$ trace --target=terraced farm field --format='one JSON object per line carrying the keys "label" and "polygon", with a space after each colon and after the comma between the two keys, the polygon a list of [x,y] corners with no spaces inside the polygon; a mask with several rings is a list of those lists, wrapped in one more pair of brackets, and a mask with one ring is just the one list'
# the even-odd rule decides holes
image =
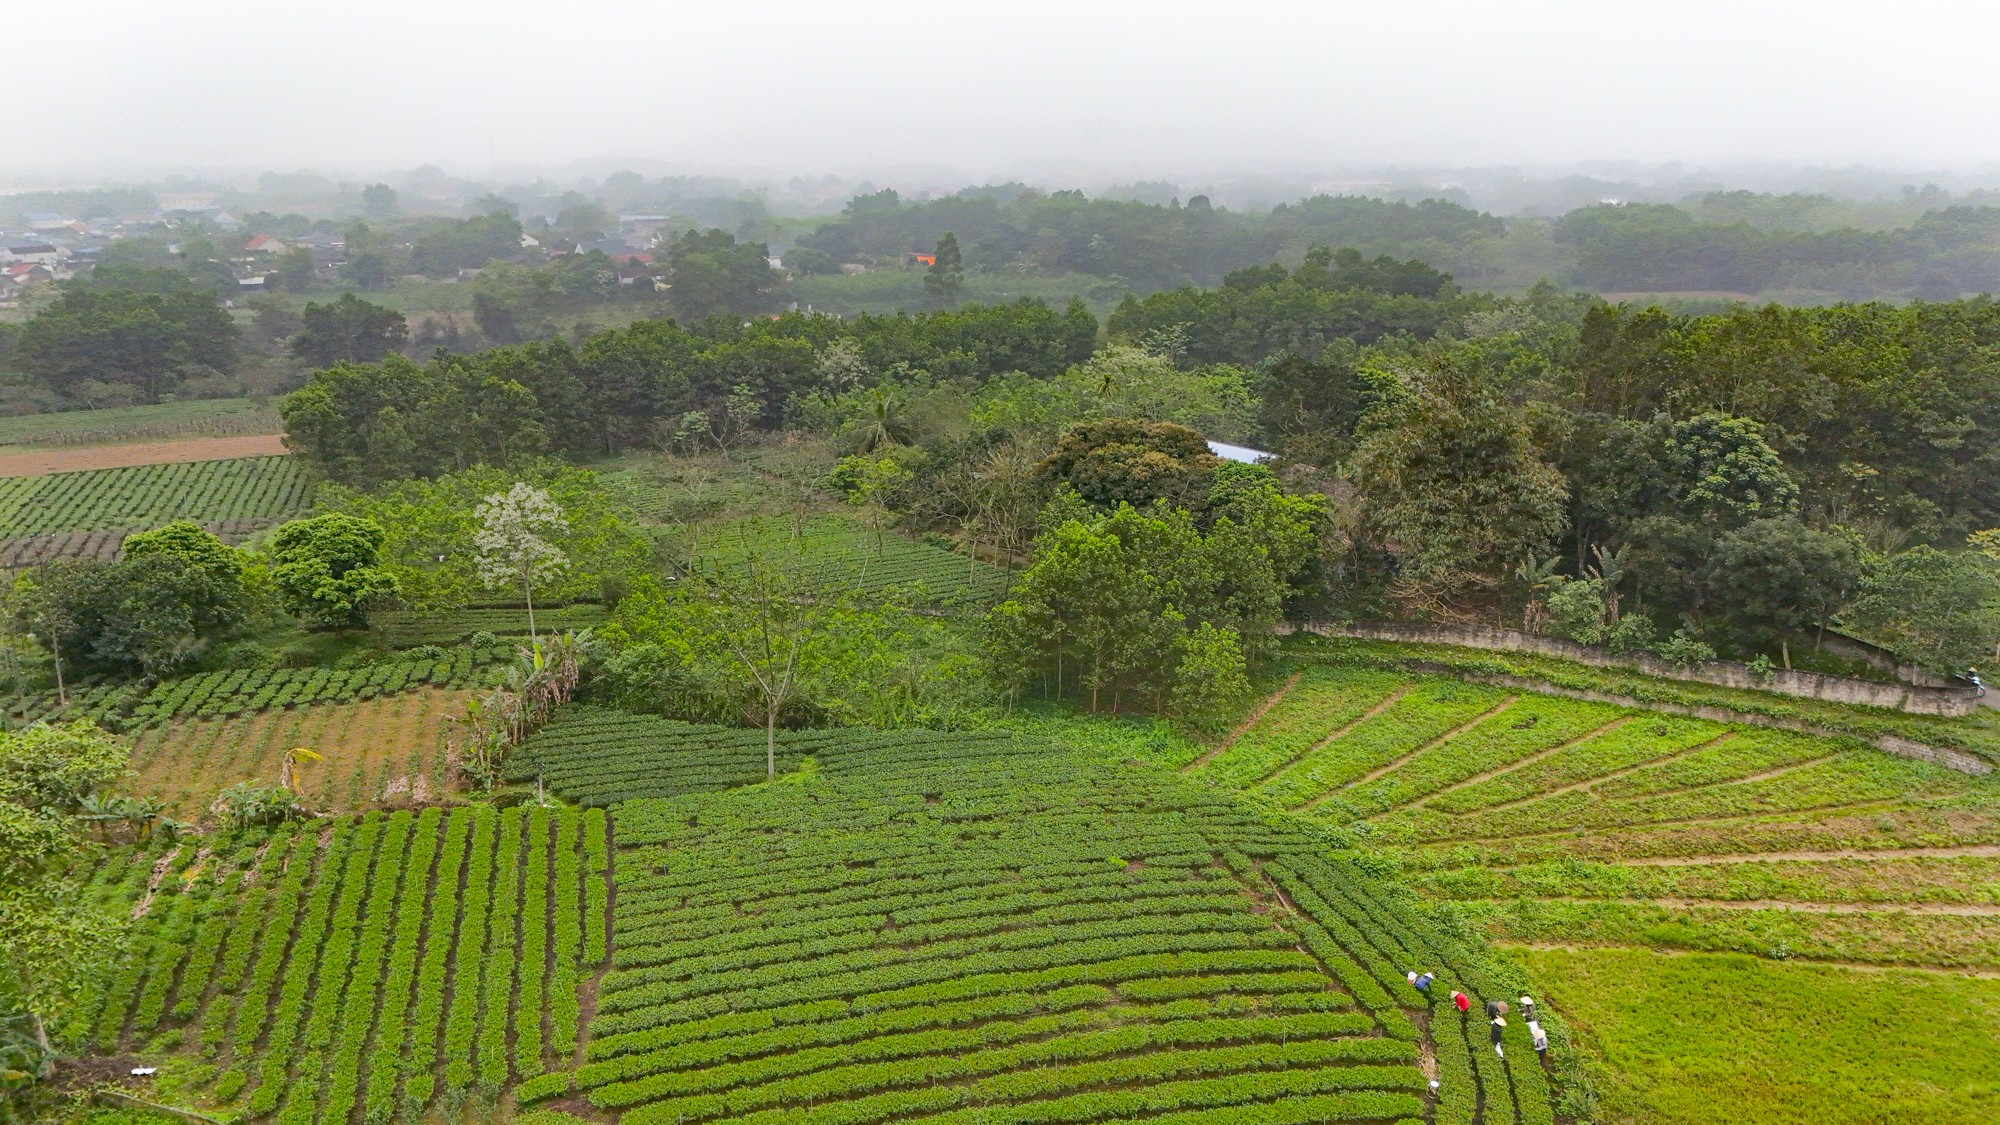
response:
{"label": "terraced farm field", "polygon": [[112,468],[29,477],[0,477],[0,539],[83,531],[144,530],[183,518],[198,521],[256,521],[264,527],[305,513],[310,501],[308,478],[299,463],[286,455]]}
{"label": "terraced farm field", "polygon": [[[617,843],[612,969],[601,981],[582,1068],[520,1090],[527,1097],[576,1093],[623,1122],[1019,1122],[1042,1121],[1304,1122],[1414,1118],[1425,1111],[1419,1030],[1392,991],[1415,1004],[1395,960],[1458,947],[1371,898],[1358,874],[1318,859],[1311,839],[1248,818],[1235,804],[1019,738],[834,733],[790,737],[785,759],[801,768],[777,784],[654,799],[664,777],[642,776],[613,813]],[[1435,1050],[1445,1077],[1438,1121],[1472,1121],[1486,1097],[1487,1121],[1514,1120],[1517,1097],[1528,1121],[1552,1119],[1540,1066],[1478,1057],[1455,1019],[1437,1019],[1457,1036]],[[658,756],[692,751],[704,761],[681,782],[694,789],[761,768],[761,744],[690,728]],[[660,726],[622,736],[633,747],[672,733]],[[587,725],[610,735],[602,713],[553,726]]]}
{"label": "terraced farm field", "polygon": [[515,649],[502,642],[490,647],[463,647],[444,653],[413,652],[345,668],[274,669],[268,668],[221,670],[150,684],[142,682],[71,686],[65,708],[52,691],[28,698],[20,713],[25,721],[87,718],[113,731],[141,731],[180,719],[223,719],[254,715],[266,711],[370,700],[424,687],[458,689],[492,685],[501,674],[495,666],[513,660]]}
{"label": "terraced farm field", "polygon": [[705,533],[699,558],[727,563],[755,554],[771,557],[797,555],[808,565],[824,568],[830,580],[868,595],[892,594],[922,604],[976,607],[997,601],[1008,581],[1004,570],[886,530],[879,535],[857,519],[839,514],[820,514],[799,522],[784,516],[759,517],[717,525]]}
{"label": "terraced farm field", "polygon": [[133,738],[136,792],[166,801],[175,817],[194,817],[204,812],[218,792],[240,781],[277,782],[283,757],[293,747],[309,747],[325,760],[300,766],[305,804],[319,811],[338,812],[404,804],[427,804],[448,794],[451,781],[443,742],[450,717],[463,716],[468,691],[424,688],[358,702],[324,704],[227,718],[183,719],[143,731]]}
{"label": "terraced farm field", "polygon": [[[618,733],[608,712],[585,710],[559,718],[537,749],[555,793],[616,804],[604,809],[375,813],[307,826],[113,854],[90,873],[90,896],[138,912],[133,949],[62,1032],[123,1056],[164,1063],[159,1090],[225,1115],[283,1121],[419,1121],[443,1107],[536,1102],[624,1125],[710,1122],[1107,1122],[1142,1118],[1180,1125],[1554,1121],[1549,1080],[1520,1027],[1493,1053],[1477,1010],[1463,1018],[1442,999],[1450,987],[1487,999],[1512,995],[1524,982],[1287,822],[1163,772],[1012,736],[844,731],[785,735],[786,776],[762,785],[762,741],[650,719]],[[1440,973],[1435,1010],[1401,976],[1413,963]],[[606,784],[598,772],[623,758],[636,768]]]}
{"label": "terraced farm field", "polygon": [[[1879,990],[1911,987],[1883,977],[1882,968],[1917,968],[1929,987],[1954,988],[1946,973],[2000,975],[2000,776],[1971,776],[1890,755],[1856,741],[1714,722],[1371,668],[1308,664],[1230,738],[1183,768],[1184,775],[1248,794],[1370,850],[1425,898],[1527,959],[1549,996],[1593,1009],[1630,1082],[1613,1092],[1634,1121],[1699,1121],[1712,1100],[1649,1100],[1648,1083],[1675,1087],[1672,1055],[1636,1049],[1626,1037],[1664,1034],[1655,1018],[1580,997],[1626,987],[1691,990],[1668,1003],[1695,1004],[1703,965],[1722,989],[1731,962],[1696,958],[1665,977],[1651,976],[1657,960],[1621,958],[1626,949],[1748,955],[1763,963],[1811,961],[1827,966],[1865,1009],[1895,1010]],[[1969,1121],[1966,1092],[1949,1083],[1905,1106],[1914,1121]],[[1733,1079],[1752,1120],[1792,1121],[1753,1072]],[[1954,1016],[2000,1031],[1991,998],[1977,993]],[[1783,1036],[1784,1065],[1810,1075],[1821,1056]],[[1814,1120],[1877,1120],[1835,1115]]]}

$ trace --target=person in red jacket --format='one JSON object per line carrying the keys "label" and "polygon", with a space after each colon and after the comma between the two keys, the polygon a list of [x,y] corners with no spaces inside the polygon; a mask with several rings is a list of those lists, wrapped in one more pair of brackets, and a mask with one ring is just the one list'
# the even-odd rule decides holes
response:
{"label": "person in red jacket", "polygon": [[1461,1013],[1468,1012],[1470,1007],[1470,1000],[1463,992],[1457,991],[1453,991],[1450,995],[1451,1001]]}

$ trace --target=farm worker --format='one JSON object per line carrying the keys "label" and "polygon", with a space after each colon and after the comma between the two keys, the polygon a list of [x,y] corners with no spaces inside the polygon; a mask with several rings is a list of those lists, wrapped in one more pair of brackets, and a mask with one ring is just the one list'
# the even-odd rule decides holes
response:
{"label": "farm worker", "polygon": [[1506,1023],[1503,1017],[1495,1016],[1491,1022],[1491,1042],[1497,1055],[1504,1058],[1504,1051],[1501,1044],[1502,1036]]}
{"label": "farm worker", "polygon": [[1450,995],[1450,999],[1460,1012],[1464,1013],[1469,1011],[1470,1003],[1469,999],[1463,992],[1457,991],[1453,991]]}
{"label": "farm worker", "polygon": [[1410,984],[1418,991],[1427,995],[1431,984],[1434,979],[1434,975],[1428,971],[1421,974],[1414,971],[1407,971],[1406,978]]}
{"label": "farm worker", "polygon": [[1508,1004],[1503,1001],[1488,1001],[1485,1005],[1485,1012],[1489,1019],[1497,1019],[1505,1014],[1508,1010]]}
{"label": "farm worker", "polygon": [[1429,1080],[1429,1091],[1432,1097],[1435,1098],[1438,1096],[1440,1085],[1439,1079],[1433,1078]]}
{"label": "farm worker", "polygon": [[1531,1022],[1535,1020],[1534,1001],[1530,996],[1522,995],[1519,999],[1520,1010],[1524,1019]]}
{"label": "farm worker", "polygon": [[1533,1048],[1538,1056],[1545,1056],[1548,1048],[1548,1040],[1546,1032],[1537,1021],[1529,1020],[1527,1026],[1531,1034]]}

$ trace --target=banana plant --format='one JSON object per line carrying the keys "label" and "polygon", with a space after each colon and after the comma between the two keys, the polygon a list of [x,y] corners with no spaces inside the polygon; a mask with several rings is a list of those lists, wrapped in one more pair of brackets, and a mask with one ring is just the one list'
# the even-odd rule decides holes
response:
{"label": "banana plant", "polygon": [[286,753],[282,761],[280,783],[283,788],[297,797],[303,797],[303,787],[298,768],[301,762],[324,762],[323,756],[310,748],[294,747]]}

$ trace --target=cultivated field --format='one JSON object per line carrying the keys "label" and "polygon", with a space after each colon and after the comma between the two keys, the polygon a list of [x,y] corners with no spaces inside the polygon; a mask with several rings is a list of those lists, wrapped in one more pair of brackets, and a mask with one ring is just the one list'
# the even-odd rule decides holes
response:
{"label": "cultivated field", "polygon": [[515,650],[504,643],[485,649],[462,648],[442,654],[415,652],[346,668],[236,669],[204,673],[149,685],[142,683],[73,687],[68,708],[60,707],[54,692],[28,698],[22,716],[25,720],[88,718],[111,730],[138,731],[183,719],[221,719],[318,704],[342,704],[388,696],[419,687],[462,688],[489,685],[498,678],[494,665],[513,659]]}
{"label": "cultivated field", "polygon": [[[0,540],[0,569],[16,570],[65,559],[91,559],[107,561],[116,559],[125,538],[133,530],[80,531],[24,536]],[[269,526],[269,520],[208,520],[203,526],[226,542],[239,543]]]}
{"label": "cultivated field", "polygon": [[[1182,770],[1319,824],[1395,866],[1425,899],[1441,901],[1491,939],[1529,954],[1538,986],[1563,999],[1642,987],[1617,977],[1645,969],[1658,1003],[1682,1009],[1704,994],[1731,995],[1726,979],[1701,982],[1705,967],[1723,973],[1729,959],[1675,959],[1673,973],[1656,974],[1656,960],[1615,956],[1620,949],[1742,953],[1777,962],[1819,961],[1864,1006],[1887,1006],[1887,993],[1917,980],[1950,993],[1965,974],[2000,975],[2000,778],[1970,776],[1888,755],[1858,742],[1691,719],[1400,672],[1310,664],[1279,688],[1241,729]],[[1647,1101],[1646,1069],[1620,1063],[1618,1094],[1642,1121],[1701,1121],[1704,1101]],[[1634,1058],[1673,1058],[1665,1048],[1636,1048],[1650,1021],[1601,998],[1592,1003],[1605,1041]],[[1771,1052],[1804,1077],[1832,1058],[1784,1036],[1747,1051],[1744,1035],[1728,1034],[1736,1059]],[[1915,1084],[1900,1095],[1913,1120],[1965,1120],[1950,1085],[1927,1096]],[[1980,990],[1953,1009],[1956,1021],[1992,1019],[1992,996]],[[1764,1101],[1760,1120],[1797,1120],[1776,1101]],[[1889,966],[1931,970],[1897,983],[1878,971]],[[1813,1120],[1877,1120],[1854,1110]],[[1758,1085],[1746,1071],[1734,1079],[1747,1091]]]}
{"label": "cultivated field", "polygon": [[800,520],[784,516],[766,516],[720,524],[706,530],[695,561],[734,562],[754,555],[767,558],[798,558],[806,566],[820,569],[832,583],[870,595],[893,595],[920,604],[975,606],[996,602],[1006,585],[1006,574],[998,568],[888,530],[877,532],[853,517],[829,512]]}
{"label": "cultivated field", "polygon": [[0,445],[29,448],[111,444],[185,438],[276,434],[284,428],[274,408],[260,406],[248,399],[207,399],[142,406],[0,417]]}
{"label": "cultivated field", "polygon": [[197,438],[28,452],[0,452],[0,477],[40,476],[57,473],[158,464],[195,462],[288,454],[280,434],[254,434],[225,437]]}
{"label": "cultivated field", "polygon": [[[1504,1059],[1489,1050],[1479,1011],[1463,1019],[1441,999],[1448,987],[1495,999],[1522,985],[1298,829],[1168,774],[1009,736],[849,731],[784,735],[782,779],[763,785],[761,738],[577,708],[538,739],[535,756],[555,793],[617,804],[614,809],[396,812],[145,849],[90,872],[91,895],[139,913],[133,949],[62,1031],[73,1040],[162,1064],[160,1090],[222,1112],[281,1121],[412,1121],[501,1094],[622,1123],[778,1122],[1087,1123],[1146,1118],[1176,1125],[1303,1125],[1332,1121],[1553,1122],[1548,1078],[1517,1027]],[[1440,972],[1437,1009],[1402,981],[1405,964]]]}
{"label": "cultivated field", "polygon": [[310,504],[309,485],[304,469],[288,456],[264,456],[59,473],[36,477],[0,477],[0,539],[81,531],[144,530],[181,518],[198,521],[254,521],[266,526],[304,513]]}
{"label": "cultivated field", "polygon": [[462,715],[470,692],[427,688],[359,702],[329,703],[230,718],[178,719],[134,736],[135,792],[167,801],[174,816],[187,817],[203,814],[217,792],[241,781],[277,782],[284,755],[295,746],[314,750],[325,759],[300,766],[305,803],[316,810],[331,812],[425,803],[444,797],[451,785],[443,742],[450,718]]}
{"label": "cultivated field", "polygon": [[[398,648],[429,644],[448,646],[462,643],[476,633],[485,632],[498,636],[527,638],[529,631],[528,613],[523,608],[471,606],[439,611],[385,611],[371,617],[371,629],[389,645]],[[580,631],[603,623],[610,616],[603,606],[587,602],[564,606],[536,606],[535,625],[541,632]]]}
{"label": "cultivated field", "polygon": [[124,908],[136,919],[127,955],[103,971],[99,987],[57,1031],[66,1040],[163,1064],[157,1086],[176,1098],[248,1117],[288,1123],[423,1120],[431,1107],[493,1094],[514,1081],[573,1064],[581,1015],[579,985],[604,957],[606,830],[602,812],[432,809],[344,818],[289,830],[257,831],[113,855],[89,874],[88,896]]}

